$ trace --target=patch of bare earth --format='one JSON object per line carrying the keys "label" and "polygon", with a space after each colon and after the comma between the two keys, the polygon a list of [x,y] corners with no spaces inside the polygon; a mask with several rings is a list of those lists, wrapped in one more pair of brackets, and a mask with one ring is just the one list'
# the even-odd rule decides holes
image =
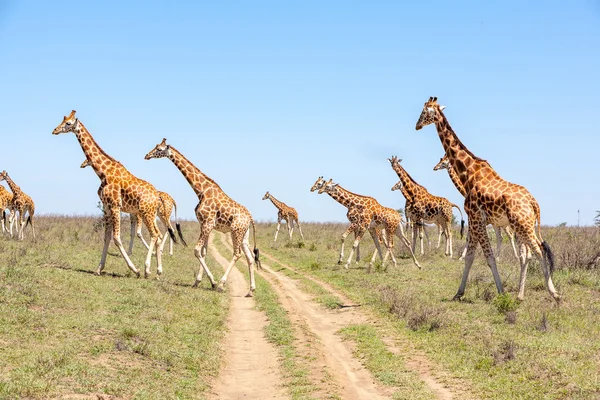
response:
{"label": "patch of bare earth", "polygon": [[[405,338],[395,337],[390,337],[382,333],[380,337],[390,352],[401,355],[406,361],[406,366],[416,372],[420,378],[432,391],[440,399],[447,400],[457,398],[466,399],[470,398],[469,394],[465,389],[466,383],[451,376],[434,363],[421,351],[415,348],[414,344]],[[331,333],[339,340],[339,336],[334,334],[345,325],[368,323],[372,325],[379,325],[377,317],[367,310],[359,308],[345,295],[327,283],[308,275],[302,273],[296,269],[278,260],[268,253],[261,251],[261,255],[270,260],[285,267],[317,284],[340,299],[343,303],[343,308],[338,311],[326,311],[313,306],[305,311],[312,315],[317,315],[315,328],[328,330],[336,326],[335,331]],[[280,281],[291,281],[286,285],[286,290],[296,287],[292,280],[284,275],[268,270]],[[300,291],[296,288],[292,293],[300,299],[306,295],[295,293]],[[350,344],[345,344],[347,352],[351,353],[349,348]],[[347,397],[343,398],[377,398],[375,397]],[[330,331],[325,334],[330,337]],[[332,347],[327,346],[330,352]],[[358,362],[352,358],[353,363]]]}
{"label": "patch of bare earth", "polygon": [[[227,291],[232,298],[227,324],[228,332],[225,342],[225,364],[210,393],[216,399],[288,399],[288,395],[282,384],[282,378],[279,368],[276,349],[266,340],[263,329],[267,322],[265,314],[256,310],[256,304],[253,298],[246,298],[248,287],[244,276],[234,267],[228,276]],[[229,262],[214,247],[211,236],[209,247],[212,255],[225,269]]]}
{"label": "patch of bare earth", "polygon": [[354,308],[346,308],[336,311],[327,310],[315,302],[312,297],[298,288],[296,281],[282,274],[276,272],[263,262],[263,269],[268,273],[260,273],[273,287],[293,324],[308,327],[312,336],[318,339],[317,345],[306,350],[313,354],[314,360],[310,365],[306,365],[311,371],[311,375],[317,373],[325,367],[331,377],[331,389],[336,388],[340,397],[346,400],[377,399],[387,399],[391,397],[391,390],[376,383],[369,371],[362,366],[353,356],[353,350],[350,344],[342,340],[337,333],[341,328],[350,325],[365,322]]}

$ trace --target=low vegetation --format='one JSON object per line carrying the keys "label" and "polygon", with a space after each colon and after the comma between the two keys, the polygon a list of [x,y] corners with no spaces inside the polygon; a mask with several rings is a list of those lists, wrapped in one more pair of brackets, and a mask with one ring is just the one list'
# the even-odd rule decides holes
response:
{"label": "low vegetation", "polygon": [[[273,224],[261,224],[258,230],[261,250],[296,268],[302,273],[326,281],[355,301],[379,314],[383,322],[393,326],[397,335],[411,341],[443,370],[468,383],[475,397],[500,399],[577,398],[597,398],[600,393],[600,308],[600,271],[587,265],[600,248],[600,232],[597,228],[543,227],[542,234],[551,246],[557,261],[554,280],[563,299],[559,305],[554,302],[546,290],[539,265],[535,261],[530,264],[524,302],[517,302],[516,296],[519,267],[509,243],[505,238],[499,268],[507,293],[498,296],[489,270],[479,249],[463,301],[450,301],[458,288],[464,262],[444,257],[443,248],[435,250],[435,245],[421,258],[423,270],[416,269],[401,247],[396,243],[396,252],[399,256],[399,267],[367,274],[365,268],[374,245],[368,238],[363,241],[361,252],[364,258],[358,266],[353,262],[348,272],[337,264],[340,236],[346,226],[341,224],[302,224],[305,237],[303,248],[284,241],[272,244]],[[454,253],[459,255],[465,240],[456,239]],[[364,327],[345,332],[356,336]]]}

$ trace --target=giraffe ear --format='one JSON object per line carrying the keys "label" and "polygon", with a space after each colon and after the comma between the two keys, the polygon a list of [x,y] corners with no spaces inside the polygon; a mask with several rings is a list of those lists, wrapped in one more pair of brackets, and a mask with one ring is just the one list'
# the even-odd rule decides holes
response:
{"label": "giraffe ear", "polygon": [[439,109],[441,110],[439,111],[443,111],[446,107],[447,106],[440,105]]}

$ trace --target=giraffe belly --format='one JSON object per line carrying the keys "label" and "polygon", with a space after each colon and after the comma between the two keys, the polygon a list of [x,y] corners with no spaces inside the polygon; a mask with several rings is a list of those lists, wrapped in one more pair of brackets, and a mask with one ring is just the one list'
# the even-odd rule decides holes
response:
{"label": "giraffe belly", "polygon": [[493,225],[493,226],[504,227],[509,225],[509,221],[507,216],[504,212],[500,215],[492,216],[487,215],[487,223]]}

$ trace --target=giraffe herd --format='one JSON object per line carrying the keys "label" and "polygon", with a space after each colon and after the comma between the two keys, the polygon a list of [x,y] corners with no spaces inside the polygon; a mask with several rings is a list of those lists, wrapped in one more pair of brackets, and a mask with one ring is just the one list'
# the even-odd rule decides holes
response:
{"label": "giraffe herd", "polygon": [[[476,248],[480,245],[499,293],[504,292],[496,264],[502,243],[501,229],[509,237],[513,251],[520,264],[518,299],[523,301],[528,264],[533,255],[540,261],[547,290],[557,302],[560,298],[552,282],[553,255],[549,245],[541,236],[540,206],[525,187],[505,181],[488,162],[474,155],[461,141],[451,127],[436,97],[430,97],[424,104],[415,128],[420,130],[428,125],[434,125],[445,153],[433,170],[446,169],[451,180],[464,199],[464,208],[468,221],[467,243],[460,258],[465,261],[461,282],[453,299],[459,300],[464,294]],[[152,256],[156,257],[157,279],[162,273],[162,255],[166,240],[170,239],[169,254],[173,255],[173,243],[179,243],[171,222],[171,213],[175,209],[176,229],[180,241],[186,245],[177,216],[177,207],[173,198],[165,192],[158,191],[152,184],[135,176],[100,147],[73,110],[53,131],[54,135],[74,133],[86,158],[80,168],[91,167],[100,180],[98,195],[103,206],[105,231],[103,248],[96,274],[100,275],[105,267],[108,248],[112,238],[128,268],[139,278],[141,272],[130,259],[136,234],[147,249],[144,272],[146,279],[151,275]],[[394,235],[405,247],[417,268],[422,269],[415,255],[419,236],[420,255],[424,255],[423,236],[425,223],[438,225],[438,248],[443,234],[445,238],[445,256],[453,257],[452,232],[453,208],[457,208],[461,216],[461,238],[465,222],[460,207],[443,197],[434,196],[414,180],[401,164],[401,160],[395,156],[388,159],[399,180],[391,189],[400,191],[405,199],[406,226],[411,228],[412,244],[406,236],[401,214],[396,210],[381,205],[375,198],[353,193],[331,179],[327,181],[321,175],[309,190],[324,193],[346,208],[350,225],[342,235],[338,262],[348,269],[355,255],[357,263],[360,258],[360,242],[368,230],[376,247],[367,269],[369,273],[378,254],[384,267],[389,258],[396,268],[397,261],[394,255]],[[200,225],[200,235],[194,247],[194,254],[200,264],[192,287],[199,286],[205,273],[213,288],[222,291],[232,268],[243,255],[246,259],[250,278],[250,286],[247,297],[253,296],[255,289],[254,265],[261,270],[256,238],[255,221],[247,208],[230,198],[215,181],[201,171],[179,151],[164,139],[145,155],[145,159],[168,158],[180,171],[198,197],[195,213]],[[31,234],[35,239],[34,202],[4,171],[0,175],[0,181],[6,181],[10,191],[0,185],[0,208],[3,234],[13,236],[13,224],[18,239],[23,241],[25,228],[31,224]],[[209,235],[214,230],[231,234],[234,255],[218,283],[206,262]],[[282,221],[286,222],[290,241],[295,227],[304,239],[297,211],[267,191],[261,200],[269,200],[277,209],[277,225],[273,241],[277,240]],[[131,228],[129,248],[127,252],[121,241],[121,212],[130,214]],[[495,231],[497,243],[495,255],[485,227],[491,224]],[[348,257],[344,260],[345,239],[352,233],[355,237]],[[148,243],[142,236],[142,223],[151,235]],[[157,216],[165,227],[164,235],[157,225]],[[250,228],[253,236],[253,249],[249,248]]]}

